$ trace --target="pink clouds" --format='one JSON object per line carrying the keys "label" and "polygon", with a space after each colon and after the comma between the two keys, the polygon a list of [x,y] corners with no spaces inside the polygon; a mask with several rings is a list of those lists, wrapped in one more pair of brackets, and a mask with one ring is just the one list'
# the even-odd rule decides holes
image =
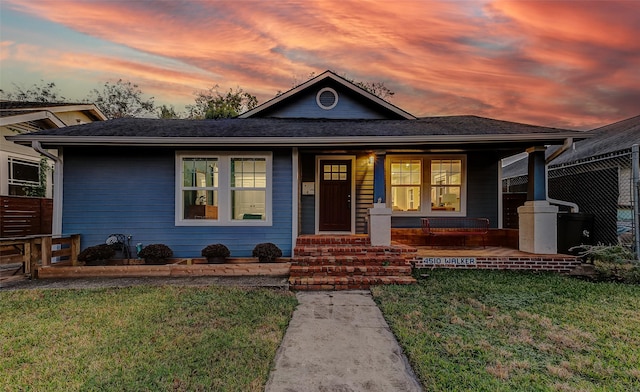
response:
{"label": "pink clouds", "polygon": [[[315,1],[295,2],[221,1],[176,2],[170,1],[38,1],[23,2],[4,0],[2,6],[63,25],[72,30],[151,55],[128,59],[114,53],[80,50],[69,43],[69,51],[59,56],[40,57],[34,67],[67,69],[71,72],[94,73],[99,81],[121,77],[152,89],[158,102],[189,102],[194,89],[205,89],[216,83],[225,88],[240,86],[258,96],[261,102],[273,97],[276,91],[291,88],[294,78],[330,69],[358,80],[381,81],[396,92],[393,103],[419,116],[432,115],[471,114],[545,125],[586,128],[605,124],[638,114],[635,102],[640,101],[640,43],[637,39],[640,22],[640,3],[629,1],[590,1],[581,3],[556,1],[511,1],[501,0],[482,2],[420,1],[385,2],[381,1]],[[17,59],[18,51],[8,51],[3,43],[2,62],[29,61],[24,57]]]}

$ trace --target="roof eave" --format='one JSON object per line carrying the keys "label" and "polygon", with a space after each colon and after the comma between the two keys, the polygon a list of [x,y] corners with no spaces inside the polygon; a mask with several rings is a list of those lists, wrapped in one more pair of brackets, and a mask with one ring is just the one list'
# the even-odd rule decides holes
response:
{"label": "roof eave", "polygon": [[66,126],[63,121],[59,119],[56,115],[49,111],[43,110],[36,111],[32,111],[21,114],[3,117],[0,117],[0,126],[5,126],[15,124],[24,123],[32,121],[44,120],[48,120],[57,128],[62,128]]}
{"label": "roof eave", "polygon": [[540,134],[521,134],[504,136],[496,135],[479,135],[381,136],[307,137],[159,137],[95,136],[45,136],[37,137],[27,134],[6,137],[17,144],[30,145],[32,141],[37,141],[47,146],[85,146],[92,145],[107,146],[200,146],[258,146],[262,147],[329,146],[393,146],[413,144],[453,144],[508,143],[561,144],[566,138],[575,137],[575,133],[550,135]]}

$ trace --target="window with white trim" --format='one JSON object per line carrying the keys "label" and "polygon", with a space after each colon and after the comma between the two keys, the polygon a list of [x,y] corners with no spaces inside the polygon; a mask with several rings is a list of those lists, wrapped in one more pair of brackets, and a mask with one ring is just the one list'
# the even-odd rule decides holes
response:
{"label": "window with white trim", "polygon": [[228,153],[194,154],[185,152],[177,154],[176,165],[178,192],[176,196],[176,225],[271,225],[271,154],[239,153]]}
{"label": "window with white trim", "polygon": [[413,213],[443,215],[461,215],[466,212],[465,171],[465,156],[388,156],[389,164],[389,199],[394,213],[411,215]]}
{"label": "window with white trim", "polygon": [[8,157],[8,174],[9,194],[21,196],[25,195],[24,188],[35,187],[40,186],[40,161],[32,161],[14,158],[15,157]]}

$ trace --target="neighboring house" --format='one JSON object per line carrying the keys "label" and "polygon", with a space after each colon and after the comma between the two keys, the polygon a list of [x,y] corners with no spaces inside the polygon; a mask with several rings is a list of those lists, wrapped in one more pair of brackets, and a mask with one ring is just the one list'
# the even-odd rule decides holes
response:
{"label": "neighboring house", "polygon": [[204,246],[218,241],[227,245],[235,257],[250,256],[252,248],[259,242],[274,242],[290,257],[297,237],[302,234],[367,234],[369,210],[377,200],[387,205],[393,227],[419,227],[421,216],[488,217],[492,228],[500,227],[500,160],[534,147],[563,143],[568,138],[580,138],[580,132],[467,116],[417,118],[328,71],[236,118],[219,120],[119,119],[11,137],[12,141],[29,146],[33,141],[60,151],[59,169],[64,177],[63,187],[56,187],[55,199],[62,203],[62,220],[54,224],[54,232],[82,234],[82,248],[104,242],[109,233],[131,234],[133,243],[165,243],[173,249],[176,257],[197,257]]}
{"label": "neighboring house", "polygon": [[[84,124],[96,121],[103,121],[107,118],[92,104],[68,103],[51,103],[8,101],[0,101],[0,171],[1,175],[0,188],[0,196],[25,196],[27,188],[40,186],[40,166],[41,154],[29,146],[19,145],[9,141],[4,137],[49,129],[56,129],[68,126]],[[52,182],[49,171],[48,175],[46,196],[51,197]]]}
{"label": "neighboring house", "polygon": [[[632,153],[632,146],[640,143],[640,115],[601,127],[590,131],[591,138],[575,142],[569,149],[550,162],[548,166],[548,194],[550,198],[577,204],[579,212],[593,215],[593,231],[592,242],[610,244],[619,242],[632,244],[631,234],[633,218]],[[503,192],[526,192],[528,182],[527,175],[527,160],[523,159],[503,167]],[[546,150],[547,158],[555,153],[559,147],[553,146]],[[571,207],[563,207],[564,211]]]}

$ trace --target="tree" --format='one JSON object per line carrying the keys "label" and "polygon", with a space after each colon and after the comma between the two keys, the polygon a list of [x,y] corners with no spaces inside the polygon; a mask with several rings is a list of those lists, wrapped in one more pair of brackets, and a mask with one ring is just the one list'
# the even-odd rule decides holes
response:
{"label": "tree", "polygon": [[41,79],[40,84],[35,83],[29,88],[25,88],[13,83],[14,89],[16,91],[10,92],[0,89],[0,95],[3,99],[15,101],[28,102],[53,103],[60,103],[67,102],[66,98],[60,94],[59,90],[54,82],[46,82]]}
{"label": "tree", "polygon": [[177,119],[181,118],[181,115],[175,111],[173,105],[168,106],[163,104],[162,106],[158,107],[158,118],[163,119]]}
{"label": "tree", "polygon": [[116,83],[108,82],[105,83],[102,91],[93,88],[86,100],[93,103],[109,118],[139,117],[154,113],[154,98],[144,99],[143,94],[138,85],[130,82],[119,79]]}
{"label": "tree", "polygon": [[395,93],[383,84],[385,82],[353,82],[353,83],[374,95],[375,95],[384,100],[388,100],[392,98]]}
{"label": "tree", "polygon": [[392,98],[395,93],[383,84],[385,82],[357,82],[352,79],[346,76],[342,76],[347,80],[352,83],[358,86],[372,94],[375,95],[384,100],[388,100]]}
{"label": "tree", "polygon": [[[350,78],[345,75],[342,75],[343,78],[352,83],[367,91],[372,94],[375,95],[384,100],[390,100],[396,93],[384,85],[384,82],[357,82]],[[293,89],[299,85],[305,82],[300,82],[298,77],[294,76],[293,85]],[[307,81],[312,79],[317,76],[314,71],[307,75]],[[276,98],[284,93],[280,90],[276,92]]]}
{"label": "tree", "polygon": [[195,105],[185,105],[188,112],[188,117],[192,119],[214,119],[235,117],[246,111],[250,110],[257,106],[258,102],[256,97],[250,94],[238,86],[235,90],[231,89],[223,95],[218,90],[219,86],[215,85],[209,89],[193,93],[196,95]]}

